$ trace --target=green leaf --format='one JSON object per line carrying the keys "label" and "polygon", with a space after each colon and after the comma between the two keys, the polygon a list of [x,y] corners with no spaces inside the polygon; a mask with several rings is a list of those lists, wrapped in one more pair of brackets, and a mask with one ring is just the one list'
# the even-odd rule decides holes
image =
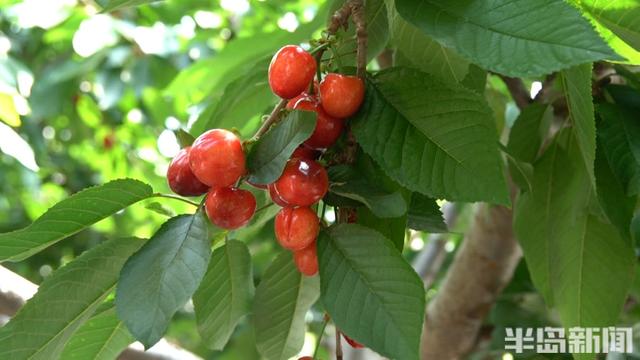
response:
{"label": "green leaf", "polygon": [[121,272],[116,294],[116,308],[118,316],[126,325],[131,334],[148,348],[161,339],[176,311],[183,307],[197,289],[205,273],[210,256],[210,242],[206,220],[203,214],[199,212],[193,215],[182,215],[166,221],[147,243],[126,262]]}
{"label": "green leaf", "polygon": [[256,341],[256,345],[261,355],[269,360],[285,360],[297,354],[303,346],[305,333],[305,314],[319,297],[319,277],[307,277],[300,274],[293,262],[292,255],[289,251],[278,255],[267,269],[261,281],[256,290],[254,301],[254,314]]}
{"label": "green leaf", "polygon": [[594,163],[595,159],[596,143],[596,131],[591,82],[592,64],[583,64],[561,72],[560,77],[562,85],[566,98],[573,131],[575,134],[582,158],[582,162],[587,170],[591,183],[595,187]]}
{"label": "green leaf", "polygon": [[195,137],[188,132],[182,129],[178,129],[178,130],[174,132],[179,143],[181,148],[184,148],[192,145],[195,140]]}
{"label": "green leaf", "polygon": [[223,246],[215,250],[209,263],[209,267],[200,287],[194,295],[193,300],[199,333],[208,347],[217,350],[222,350],[225,346],[239,321],[250,312],[254,289],[250,254],[246,245],[240,241],[230,240]]}
{"label": "green leaf", "polygon": [[640,50],[640,21],[637,20],[640,18],[640,3],[636,0],[611,0],[607,1],[589,0],[580,0],[580,6],[606,27],[637,50]]}
{"label": "green leaf", "polygon": [[602,141],[604,152],[613,172],[616,176],[618,180],[624,187],[626,194],[631,195],[636,195],[640,193],[640,124],[633,112],[622,107],[610,104],[600,104],[598,107],[598,112],[603,121],[599,125],[599,137]]}
{"label": "green leaf", "polygon": [[113,303],[108,308],[103,311],[99,311],[80,327],[66,345],[60,358],[67,360],[83,360],[87,359],[98,360],[111,360],[117,358],[120,353],[130,344],[134,341],[133,337],[127,330],[123,322],[117,318]]}
{"label": "green leaf", "polygon": [[145,208],[158,214],[169,217],[173,217],[176,216],[176,215],[172,208],[158,202],[152,202],[146,205],[145,204]]}
{"label": "green leaf", "polygon": [[84,94],[79,96],[76,106],[76,110],[78,114],[87,126],[95,128],[99,126],[102,122],[102,113],[98,105],[89,95]]}
{"label": "green leaf", "polygon": [[502,161],[497,149],[498,138],[491,111],[481,96],[470,90],[454,84],[444,84],[427,74],[411,69],[393,68],[381,72],[368,82],[365,100],[360,110],[353,119],[352,129],[360,145],[381,167],[392,179],[409,189],[431,197],[459,201],[487,201],[497,203],[508,203],[509,199],[503,174]]}
{"label": "green leaf", "polygon": [[15,104],[11,95],[3,93],[0,93],[0,120],[4,122],[8,125],[13,127],[17,127],[21,125],[21,121],[20,116],[16,109]]}
{"label": "green leaf", "polygon": [[514,230],[522,247],[525,258],[534,283],[549,305],[553,304],[553,299],[550,286],[551,254],[554,250],[553,245],[565,241],[566,237],[578,232],[577,223],[579,217],[584,215],[584,210],[587,206],[591,193],[589,181],[586,171],[579,163],[580,157],[575,140],[569,132],[565,131],[558,136],[554,142],[534,165],[534,176],[532,180],[532,190],[519,195],[514,212]]}
{"label": "green leaf", "polygon": [[342,197],[357,201],[368,207],[374,215],[380,218],[388,218],[399,217],[407,213],[407,205],[402,195],[399,191],[388,191],[376,183],[371,181],[357,172],[355,169],[346,165],[340,165],[329,168],[329,175],[332,183],[330,188],[330,192]]}
{"label": "green leaf", "polygon": [[537,158],[542,144],[548,133],[553,117],[553,110],[550,105],[534,103],[524,108],[516,120],[511,129],[507,146],[508,153],[520,160],[529,163],[533,163]]}
{"label": "green leaf", "polygon": [[396,64],[401,65],[405,65],[419,69],[432,75],[445,82],[453,81],[460,82],[464,79],[468,72],[469,68],[469,62],[453,51],[441,45],[412,24],[404,20],[398,13],[395,8],[393,0],[387,2],[390,20],[391,38],[391,42],[400,54],[396,54]]}
{"label": "green leaf", "polygon": [[[583,8],[582,9],[582,13],[592,24],[596,30],[609,46],[613,50],[622,57],[626,59],[625,61],[621,60],[615,61],[625,64],[633,65],[634,64],[640,63],[640,51],[638,51],[632,47],[613,32],[596,19],[593,15]],[[571,2],[575,7],[581,8],[580,0],[572,0]]]}
{"label": "green leaf", "polygon": [[0,234],[0,261],[19,261],[39,252],[51,245],[86,228],[103,219],[108,217],[125,208],[152,195],[152,190],[150,186],[139,181],[130,179],[122,179],[112,181],[103,185],[90,188],[73,195],[57,204],[27,227],[23,229],[8,233]]}
{"label": "green leaf", "polygon": [[615,103],[627,108],[630,110],[640,111],[640,89],[635,89],[629,86],[613,84],[608,84],[605,88],[607,94],[611,96]]}
{"label": "green leaf", "polygon": [[[389,39],[389,28],[387,12],[387,8],[384,0],[369,0],[364,2],[367,39],[367,63],[373,59],[385,49]],[[355,64],[356,58],[357,43],[356,41],[355,26],[350,26],[346,31],[339,30],[337,34],[338,38],[342,39],[335,48],[335,53],[340,55],[340,62],[343,64]],[[344,4],[345,0],[337,0],[333,2],[331,10],[328,15],[327,23],[334,12]]]}
{"label": "green leaf", "polygon": [[616,226],[621,235],[627,239],[631,239],[630,226],[634,213],[637,202],[637,196],[627,196],[625,188],[613,171],[606,157],[602,139],[599,137],[596,156],[595,170],[597,189],[597,194],[599,202],[610,223]]}
{"label": "green leaf", "polygon": [[251,183],[258,184],[268,184],[273,182],[279,178],[288,160],[297,147],[310,137],[314,130],[317,116],[315,112],[301,111],[292,111],[287,116],[260,138],[252,148],[247,156],[247,164],[250,174],[248,179]]}
{"label": "green leaf", "polygon": [[160,0],[109,0],[103,8],[102,12],[109,12],[127,7],[137,6],[150,3],[162,1]]}
{"label": "green leaf", "polygon": [[35,296],[26,303],[11,321],[0,330],[0,359],[41,359],[45,360],[58,358],[63,350],[64,346],[77,329],[89,318],[116,286],[117,275],[127,258],[144,243],[140,239],[129,238],[109,241],[98,245],[55,272],[43,282]]}
{"label": "green leaf", "polygon": [[444,233],[449,231],[444,221],[442,212],[436,202],[436,200],[418,193],[413,193],[411,197],[411,202],[408,213],[408,227],[414,230],[435,233]]}
{"label": "green leaf", "polygon": [[[561,241],[554,243],[553,250],[550,254],[551,270],[554,275],[550,278],[554,296],[554,300],[564,327],[606,327],[616,323],[626,299],[635,271],[635,256],[630,240],[623,239],[613,226],[601,222],[593,215],[578,218],[574,231]],[[576,355],[576,359],[593,359],[593,355]]]}
{"label": "green leaf", "polygon": [[538,76],[550,73],[575,65],[605,59],[615,60],[620,59],[597,34],[590,23],[572,6],[561,0],[501,0],[489,2],[476,0],[453,0],[445,2],[432,0],[396,0],[396,8],[402,17],[445,46],[454,49],[463,56],[484,68],[499,73],[515,77]]}
{"label": "green leaf", "polygon": [[222,96],[213,103],[210,108],[205,110],[191,128],[192,132],[196,134],[200,134],[209,129],[216,128],[229,128],[237,127],[243,136],[250,136],[254,129],[247,124],[252,117],[258,114],[275,102],[277,98],[271,91],[268,83],[267,72],[271,58],[271,57],[260,61],[246,73],[227,85]]}
{"label": "green leaf", "polygon": [[383,356],[400,359],[419,359],[419,350],[425,307],[425,293],[422,281],[389,240],[377,232],[359,225],[349,224],[341,224],[321,233],[318,246],[322,301],[327,311],[337,326],[355,340],[365,345]]}

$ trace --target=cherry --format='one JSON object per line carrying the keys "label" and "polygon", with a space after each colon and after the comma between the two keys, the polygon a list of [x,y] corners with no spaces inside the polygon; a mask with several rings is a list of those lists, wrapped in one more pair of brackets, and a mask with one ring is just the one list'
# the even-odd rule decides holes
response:
{"label": "cherry", "polygon": [[314,242],[304,249],[300,250],[294,252],[294,261],[299,271],[303,274],[309,276],[314,276],[318,271],[318,264],[316,244],[314,240]]}
{"label": "cherry", "polygon": [[347,342],[351,346],[355,349],[360,349],[365,347],[361,344],[352,339],[343,333],[342,334],[344,338]]}
{"label": "cherry", "polygon": [[210,190],[207,196],[205,204],[207,214],[212,223],[222,228],[230,230],[239,228],[247,224],[254,214],[256,207],[256,200],[252,193],[246,190],[225,187]]}
{"label": "cherry", "polygon": [[299,96],[289,101],[286,108],[307,111],[315,111],[317,114],[317,120],[315,129],[310,138],[306,140],[304,144],[310,148],[317,149],[328,148],[338,139],[344,127],[344,120],[329,116],[322,108],[315,97],[304,93]]}
{"label": "cherry", "polygon": [[191,169],[197,178],[203,183],[213,187],[228,187],[234,185],[237,181],[245,172],[245,157],[240,139],[233,133],[229,131],[221,129],[214,129],[206,132],[199,136],[193,144],[189,156]]}
{"label": "cherry", "polygon": [[282,199],[282,197],[277,193],[273,184],[269,184],[268,187],[269,193],[271,198],[274,203],[282,207],[289,207],[292,205]]}
{"label": "cherry", "polygon": [[305,91],[313,79],[317,66],[315,59],[307,52],[299,46],[292,45],[288,45],[281,48],[273,57],[270,64],[268,73],[269,83],[272,90],[275,94],[285,99],[290,99]]}
{"label": "cherry", "polygon": [[365,88],[362,79],[355,76],[350,76],[332,73],[326,75],[320,85],[320,101],[324,110],[331,116],[339,118],[346,118],[356,113],[362,103],[364,98]]}
{"label": "cherry", "polygon": [[110,150],[113,148],[115,141],[115,137],[114,133],[110,133],[106,135],[105,135],[103,139],[103,148],[106,150]]}
{"label": "cherry", "polygon": [[274,193],[280,197],[284,202],[294,206],[309,206],[317,202],[324,197],[328,189],[328,176],[326,170],[319,164],[312,160],[307,160],[299,158],[293,158],[288,161],[282,174],[278,180],[272,185]]}
{"label": "cherry", "polygon": [[309,356],[304,356],[302,357],[301,357],[297,360],[314,360],[313,357]]}
{"label": "cherry", "polygon": [[310,148],[304,145],[302,145],[297,148],[296,149],[291,156],[291,158],[300,158],[308,160],[316,160],[319,156],[320,155],[318,151]]}
{"label": "cherry", "polygon": [[275,219],[275,234],[277,239],[281,246],[287,249],[295,251],[304,249],[314,242],[319,232],[319,220],[314,211],[307,207],[301,207],[295,208],[287,207],[280,210]]}
{"label": "cherry", "polygon": [[192,171],[189,165],[189,158],[191,147],[187,147],[180,150],[170,163],[167,173],[167,179],[171,190],[180,195],[185,196],[197,196],[205,193],[208,191],[209,187],[198,180]]}

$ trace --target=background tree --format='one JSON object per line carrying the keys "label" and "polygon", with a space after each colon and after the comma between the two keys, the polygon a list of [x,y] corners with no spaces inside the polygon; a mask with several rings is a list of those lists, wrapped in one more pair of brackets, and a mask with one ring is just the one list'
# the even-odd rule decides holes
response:
{"label": "background tree", "polygon": [[[111,0],[0,0],[0,263],[40,286],[38,292],[0,331],[0,358],[112,359],[136,339],[150,347],[163,336],[205,359],[283,359],[316,353],[317,358],[374,356],[372,352],[341,347],[339,331],[383,356],[400,359],[497,358],[533,358],[536,353],[504,354],[505,327],[601,327],[638,324],[637,239],[640,229],[637,197],[640,187],[640,66],[640,3],[634,0],[599,1],[525,0],[476,1],[372,0],[297,1]],[[256,197],[258,210],[248,226],[228,232],[205,221],[199,201],[171,195],[166,176],[171,157],[209,128],[232,129],[244,142],[251,183],[268,184],[279,178],[291,153],[313,133],[314,116],[299,109],[280,111],[287,105],[271,91],[267,71],[273,54],[287,44],[301,44],[317,58],[319,73],[358,74],[365,82],[365,100],[338,141],[319,160],[329,170],[329,192],[315,209],[324,225],[318,239],[319,276],[300,275],[289,252],[282,251],[274,236],[274,218],[279,210],[266,192],[242,185]],[[577,358],[596,358],[591,354],[572,354]]]}

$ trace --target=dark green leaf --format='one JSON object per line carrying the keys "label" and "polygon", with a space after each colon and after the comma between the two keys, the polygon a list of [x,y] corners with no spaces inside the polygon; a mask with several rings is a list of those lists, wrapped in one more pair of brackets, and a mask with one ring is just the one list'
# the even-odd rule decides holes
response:
{"label": "dark green leaf", "polygon": [[507,146],[507,152],[517,159],[529,163],[533,163],[537,158],[542,144],[548,133],[553,117],[553,110],[550,105],[534,103],[524,108],[516,120],[511,129]]}
{"label": "dark green leaf", "polygon": [[207,272],[199,288],[193,297],[193,301],[200,335],[207,346],[213,349],[222,350],[225,346],[239,321],[250,312],[254,289],[250,254],[246,245],[240,241],[230,240],[223,246],[217,249],[212,255]]}
{"label": "dark green leaf", "polygon": [[292,256],[290,252],[279,254],[268,268],[256,290],[254,301],[254,312],[256,343],[258,350],[262,356],[269,360],[285,360],[297,354],[303,346],[305,333],[305,315],[319,296],[319,284],[318,277],[307,277],[300,274],[293,262]]}
{"label": "dark green leaf", "polygon": [[191,297],[198,287],[205,273],[210,256],[210,242],[206,220],[203,214],[199,212],[193,215],[182,215],[166,221],[149,241],[127,261],[121,272],[116,294],[116,307],[119,318],[123,320],[131,334],[148,348],[162,338],[173,316]]}
{"label": "dark green leaf", "polygon": [[592,184],[595,188],[594,161],[595,161],[596,141],[596,130],[592,97],[591,77],[592,79],[592,64],[585,64],[573,67],[561,72],[560,77],[567,101],[570,119],[584,165],[586,169]]}
{"label": "dark green leaf", "polygon": [[[407,205],[402,195],[399,191],[392,192],[388,191],[378,184],[364,177],[353,168],[346,165],[340,165],[329,168],[329,173],[332,184],[330,188],[330,192],[342,197],[354,200],[367,206],[375,216],[383,218],[399,217],[407,213]],[[340,173],[338,177],[336,173]]]}
{"label": "dark green leaf", "polygon": [[173,217],[176,216],[175,212],[169,207],[158,202],[152,202],[146,205],[145,204],[145,208],[161,215],[169,217]]}
{"label": "dark green leaf", "polygon": [[628,239],[630,238],[630,226],[634,213],[637,202],[637,196],[628,196],[623,185],[615,175],[604,153],[604,145],[599,137],[596,155],[595,170],[597,189],[597,194],[599,202],[611,224],[615,225],[622,236]]}
{"label": "dark green leaf", "polygon": [[23,229],[8,233],[0,234],[0,261],[19,261],[41,251],[51,245],[88,227],[101,220],[108,217],[129,206],[152,195],[152,190],[150,186],[139,181],[130,179],[122,179],[109,182],[103,185],[90,188],[73,195],[57,204],[40,217],[29,226]]}
{"label": "dark green leaf", "polygon": [[422,281],[394,247],[392,243],[377,232],[359,225],[352,225],[341,224],[333,227],[321,234],[318,245],[322,300],[325,308],[337,326],[355,340],[367,346],[384,356],[399,359],[419,359],[419,350],[425,307],[425,295]]}
{"label": "dark green leaf", "polygon": [[352,128],[358,141],[366,153],[370,155],[392,179],[409,189],[436,198],[461,201],[487,201],[497,203],[508,203],[509,199],[503,174],[502,161],[497,149],[498,138],[491,111],[481,96],[470,90],[454,84],[444,84],[427,74],[412,69],[394,68],[381,72],[368,82],[367,93],[361,109],[353,120]]}
{"label": "dark green leaf", "polygon": [[602,104],[598,106],[598,112],[602,120],[599,126],[599,137],[602,141],[604,152],[613,172],[624,187],[625,191],[628,195],[635,195],[640,193],[640,123],[631,111],[621,107],[610,104]]}
{"label": "dark green leaf", "polygon": [[67,360],[84,360],[88,359],[97,360],[111,360],[117,358],[120,353],[130,344],[134,341],[133,337],[127,330],[123,322],[117,318],[112,302],[109,307],[101,312],[99,311],[80,327],[66,345],[60,358]]}
{"label": "dark green leaf", "polygon": [[488,70],[515,77],[543,75],[575,65],[605,59],[620,59],[598,35],[588,21],[582,17],[578,10],[561,0],[503,0],[488,2],[484,1],[462,0],[439,1],[431,0],[396,0],[396,8],[402,17],[445,46],[452,48],[468,59]]}
{"label": "dark green leaf", "polygon": [[116,285],[117,275],[127,258],[144,243],[140,239],[129,238],[109,241],[95,247],[54,273],[43,282],[35,296],[29,300],[14,318],[6,325],[0,329],[0,359],[39,359],[46,360],[58,358],[68,340],[83,323],[88,320]]}
{"label": "dark green leaf", "polygon": [[184,148],[192,145],[195,140],[194,136],[192,135],[188,132],[182,129],[180,129],[174,132],[179,143],[181,148]]}
{"label": "dark green leaf", "polygon": [[640,111],[640,89],[635,89],[629,86],[623,85],[614,84],[610,84],[605,87],[606,91],[613,99],[617,104],[627,107],[636,111]]}
{"label": "dark green leaf", "polygon": [[256,184],[268,184],[273,182],[279,178],[288,160],[297,147],[310,137],[314,130],[317,116],[315,112],[303,111],[292,111],[287,116],[260,138],[257,142],[251,149],[247,157],[247,165],[250,173],[249,178],[250,182]]}
{"label": "dark green leaf", "polygon": [[439,233],[448,232],[448,228],[444,221],[442,213],[434,198],[433,199],[418,193],[413,193],[411,197],[411,203],[408,214],[408,227],[414,230],[423,231],[433,233]]}

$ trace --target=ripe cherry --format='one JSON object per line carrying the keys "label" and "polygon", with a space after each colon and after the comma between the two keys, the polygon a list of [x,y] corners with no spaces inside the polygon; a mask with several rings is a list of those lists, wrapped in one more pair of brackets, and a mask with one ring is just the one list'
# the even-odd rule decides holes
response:
{"label": "ripe cherry", "polygon": [[213,189],[208,193],[205,204],[206,212],[212,223],[222,228],[230,230],[239,228],[247,224],[254,214],[256,207],[256,200],[252,193],[246,190],[225,187]]}
{"label": "ripe cherry", "polygon": [[302,357],[301,357],[297,360],[314,360],[313,357],[309,356],[304,356]]}
{"label": "ripe cherry", "polygon": [[208,191],[209,187],[198,180],[191,170],[189,163],[189,156],[191,147],[187,147],[180,150],[170,163],[167,173],[167,179],[171,190],[180,195],[185,196],[197,196],[205,193]]}
{"label": "ripe cherry", "polygon": [[268,187],[270,197],[274,203],[282,207],[289,207],[292,205],[287,202],[277,193],[275,189],[274,184],[269,184]]}
{"label": "ripe cherry", "polygon": [[277,239],[281,246],[287,249],[295,251],[304,249],[314,242],[319,232],[319,220],[314,211],[307,207],[301,207],[295,208],[287,207],[280,210],[275,219],[275,234]]}
{"label": "ripe cherry", "polygon": [[291,100],[287,103],[287,108],[308,111],[315,111],[317,114],[317,120],[315,129],[310,138],[306,140],[304,144],[310,148],[317,149],[327,148],[334,144],[342,132],[344,127],[344,120],[329,116],[322,108],[319,104],[316,98],[307,94],[303,94]]}
{"label": "ripe cherry", "polygon": [[356,113],[362,103],[364,98],[365,88],[362,79],[354,76],[350,76],[332,73],[326,75],[320,85],[320,101],[324,110],[331,116],[339,118],[346,118]]}
{"label": "ripe cherry", "polygon": [[199,136],[193,144],[189,156],[191,169],[198,179],[203,183],[213,187],[228,187],[234,185],[237,181],[245,172],[245,157],[240,139],[233,133],[229,131],[221,129],[214,129],[206,132]]}
{"label": "ripe cherry", "polygon": [[312,160],[307,160],[299,158],[294,158],[288,161],[280,178],[272,185],[274,193],[278,195],[284,202],[294,206],[309,206],[317,202],[324,197],[328,189],[328,176],[326,170],[319,164]]}
{"label": "ripe cherry", "polygon": [[343,333],[342,334],[344,338],[347,342],[351,346],[356,349],[360,349],[365,347],[361,344],[352,339]]}
{"label": "ripe cherry", "polygon": [[305,248],[294,252],[294,261],[299,271],[303,274],[307,276],[314,276],[318,271],[318,262],[317,255],[316,242],[314,242]]}
{"label": "ripe cherry", "polygon": [[110,133],[104,136],[103,141],[103,148],[108,151],[112,149],[115,143],[115,136],[113,132]]}
{"label": "ripe cherry", "polygon": [[272,90],[275,94],[285,99],[290,99],[305,91],[313,79],[317,66],[315,59],[307,52],[299,46],[291,45],[287,45],[280,49],[273,57],[270,64],[268,73],[269,83]]}
{"label": "ripe cherry", "polygon": [[316,150],[310,148],[304,145],[302,145],[297,148],[296,149],[291,156],[291,158],[300,158],[308,160],[315,160],[319,157],[320,153]]}

